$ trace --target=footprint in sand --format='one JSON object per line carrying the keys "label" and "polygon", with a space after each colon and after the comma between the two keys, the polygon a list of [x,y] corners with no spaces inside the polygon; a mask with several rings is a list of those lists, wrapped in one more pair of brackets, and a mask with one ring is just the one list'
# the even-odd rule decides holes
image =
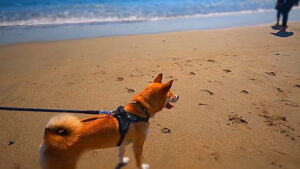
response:
{"label": "footprint in sand", "polygon": [[209,104],[201,103],[197,104],[200,106],[209,106]]}
{"label": "footprint in sand", "polygon": [[134,89],[128,88],[126,87],[128,93],[134,93],[136,91]]}
{"label": "footprint in sand", "polygon": [[160,124],[159,123],[155,124],[160,127],[164,127]]}
{"label": "footprint in sand", "polygon": [[277,72],[265,72],[267,75],[272,76],[276,76]]}
{"label": "footprint in sand", "polygon": [[299,84],[295,84],[294,87],[296,87],[300,88],[300,85]]}
{"label": "footprint in sand", "polygon": [[279,92],[283,92],[284,91],[280,88],[277,88],[278,93]]}
{"label": "footprint in sand", "polygon": [[275,167],[282,168],[284,166],[276,161],[272,161],[270,164]]}
{"label": "footprint in sand", "polygon": [[172,132],[171,131],[169,128],[165,127],[164,128],[161,124],[157,123],[156,126],[163,127],[161,130],[161,132],[166,134],[167,132],[167,134]]}
{"label": "footprint in sand", "polygon": [[196,75],[196,73],[192,72],[188,73],[191,75]]}
{"label": "footprint in sand", "polygon": [[271,114],[267,111],[262,111],[264,112],[257,114],[260,116],[265,118],[265,122],[266,122],[268,126],[275,126],[280,125],[278,124],[283,122],[281,121],[287,122],[287,120],[285,116],[280,116],[276,114]]}
{"label": "footprint in sand", "polygon": [[118,77],[117,76],[116,81],[123,81],[125,79],[122,77]]}
{"label": "footprint in sand", "polygon": [[207,146],[203,146],[204,150],[205,151],[209,154],[211,158],[217,161],[220,159],[220,153]]}
{"label": "footprint in sand", "polygon": [[183,68],[181,64],[176,62],[172,64],[179,66],[178,67],[182,70],[180,71],[183,71]]}
{"label": "footprint in sand", "polygon": [[228,120],[232,122],[232,124],[238,123],[239,124],[247,124],[249,123],[245,120],[244,120],[242,116],[238,116],[237,114],[232,114],[234,115],[228,115]]}
{"label": "footprint in sand", "polygon": [[214,93],[206,89],[204,89],[200,91],[206,92],[210,95],[213,95]]}
{"label": "footprint in sand", "polygon": [[96,72],[95,71],[94,75],[101,75],[99,74],[105,75],[107,73],[101,70]]}
{"label": "footprint in sand", "polygon": [[206,60],[209,62],[215,62],[215,60],[211,59]]}
{"label": "footprint in sand", "polygon": [[294,102],[295,101],[285,100],[280,100],[286,105],[292,107],[298,107],[299,106],[298,103]]}
{"label": "footprint in sand", "polygon": [[76,82],[70,81],[65,83],[67,83],[67,85],[72,85],[76,84]]}
{"label": "footprint in sand", "polygon": [[[244,119],[242,118],[244,117],[237,115],[239,114],[230,114],[232,115],[228,115],[228,119],[231,123],[232,124],[243,124],[243,128],[244,127],[247,129],[251,130],[252,129],[248,126],[248,122]],[[227,125],[230,125],[230,123],[227,123]]]}
{"label": "footprint in sand", "polygon": [[276,150],[272,150],[275,152],[282,155],[290,155],[287,153]]}
{"label": "footprint in sand", "polygon": [[169,128],[163,127],[165,128],[161,129],[161,132],[164,133],[171,133],[171,130]]}
{"label": "footprint in sand", "polygon": [[226,69],[222,70],[227,73],[233,72],[232,71],[228,69]]}
{"label": "footprint in sand", "polygon": [[72,61],[68,58],[65,58],[65,62],[70,62]]}
{"label": "footprint in sand", "polygon": [[173,57],[172,60],[177,61],[181,60],[181,58],[177,58]]}
{"label": "footprint in sand", "polygon": [[8,146],[13,145],[15,142],[11,140],[8,141]]}
{"label": "footprint in sand", "polygon": [[249,94],[249,92],[245,90],[241,90],[240,92],[244,94]]}
{"label": "footprint in sand", "polygon": [[275,127],[275,131],[276,131],[285,136],[286,137],[290,138],[292,140],[296,140],[296,136],[294,132],[296,130],[291,126],[287,125],[287,121],[288,122],[285,116],[281,116],[276,114],[269,113],[268,111],[262,111],[264,112],[257,114],[260,116],[264,118],[266,120],[264,121],[268,126],[273,127]]}
{"label": "footprint in sand", "polygon": [[210,105],[205,103],[198,103],[198,106],[203,107],[210,109],[213,109],[213,106]]}
{"label": "footprint in sand", "polygon": [[248,80],[255,81],[262,83],[262,81],[254,78],[251,78]]}

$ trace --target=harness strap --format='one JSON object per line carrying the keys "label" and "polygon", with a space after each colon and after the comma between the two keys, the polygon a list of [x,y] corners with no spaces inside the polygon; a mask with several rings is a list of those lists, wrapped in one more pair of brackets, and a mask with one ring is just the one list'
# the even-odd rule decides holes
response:
{"label": "harness strap", "polygon": [[118,120],[119,126],[120,138],[117,144],[117,146],[120,146],[122,143],[125,137],[127,132],[128,132],[129,126],[132,122],[148,122],[149,120],[149,118],[144,118],[130,113],[125,111],[123,106],[120,106],[116,109],[118,110],[113,111],[114,117]]}

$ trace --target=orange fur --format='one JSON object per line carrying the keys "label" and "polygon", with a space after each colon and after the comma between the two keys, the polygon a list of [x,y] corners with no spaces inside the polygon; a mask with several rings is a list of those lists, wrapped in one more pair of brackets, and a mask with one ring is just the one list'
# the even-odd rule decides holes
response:
{"label": "orange fur", "polygon": [[[46,127],[44,135],[44,139],[47,144],[52,147],[63,150],[67,149],[72,146],[75,142],[77,142],[79,137],[79,133],[81,126],[80,120],[76,117],[71,115],[66,114],[62,114],[64,115],[55,116],[51,118]],[[67,136],[62,136],[55,133],[50,131],[56,131],[58,132],[63,130],[69,133]]]}
{"label": "orange fur", "polygon": [[[44,141],[41,146],[40,151],[40,161],[43,169],[72,169],[76,168],[76,163],[82,153],[87,150],[107,148],[110,147],[115,147],[120,137],[118,123],[117,119],[112,116],[114,115],[97,115],[84,119],[80,120],[73,116],[69,115],[64,115],[51,118],[46,127],[44,134]],[[138,102],[144,106],[152,117],[159,111],[166,107],[166,104],[173,103],[178,100],[178,96],[169,91],[173,82],[172,80],[165,84],[161,83],[162,79],[162,74],[159,74],[151,84],[133,98],[132,100]],[[122,145],[121,144],[119,154],[120,162],[124,162],[125,145],[132,142],[135,155],[137,168],[145,168],[148,166],[141,163],[142,158],[143,146],[146,139],[147,133],[149,126],[149,122],[139,122],[131,124]],[[139,107],[132,103],[128,103],[124,108],[128,112],[142,117],[146,116],[141,111]]]}

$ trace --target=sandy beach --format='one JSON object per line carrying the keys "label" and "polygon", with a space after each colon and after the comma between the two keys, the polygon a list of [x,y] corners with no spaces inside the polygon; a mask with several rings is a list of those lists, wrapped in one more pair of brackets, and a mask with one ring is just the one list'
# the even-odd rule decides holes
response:
{"label": "sandy beach", "polygon": [[[112,110],[129,102],[134,95],[141,90],[159,73],[163,73],[165,82],[174,79],[173,91],[180,95],[180,99],[172,110],[164,110],[150,120],[150,134],[144,148],[144,162],[149,163],[152,169],[198,169],[202,168],[217,169],[269,169],[273,168],[292,169],[300,168],[300,55],[300,22],[290,23],[288,31],[293,32],[293,36],[283,38],[272,35],[275,31],[268,25],[250,27],[140,35],[108,37],[52,42],[15,44],[0,46],[0,106],[89,110]],[[38,151],[43,135],[44,128],[48,120],[58,113],[4,111],[0,111],[0,169],[38,169]],[[114,169],[118,163],[117,148],[86,152],[78,163],[78,169]],[[131,160],[124,169],[135,168],[135,162],[130,145],[125,153]],[[84,114],[76,114],[80,118],[89,116]],[[164,132],[165,128],[171,132]]]}

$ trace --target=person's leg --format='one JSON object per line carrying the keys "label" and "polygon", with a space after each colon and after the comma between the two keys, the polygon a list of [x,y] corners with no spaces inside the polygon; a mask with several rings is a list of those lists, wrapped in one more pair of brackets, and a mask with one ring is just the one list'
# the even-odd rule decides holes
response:
{"label": "person's leg", "polygon": [[277,20],[276,25],[279,25],[280,17],[281,13],[280,10],[277,10]]}
{"label": "person's leg", "polygon": [[282,30],[286,31],[285,30],[287,29],[288,15],[292,7],[292,5],[288,5],[290,6],[286,6],[282,11],[283,18],[282,23]]}
{"label": "person's leg", "polygon": [[283,11],[282,25],[282,27],[286,27],[287,25],[288,16],[288,12],[287,11]]}

